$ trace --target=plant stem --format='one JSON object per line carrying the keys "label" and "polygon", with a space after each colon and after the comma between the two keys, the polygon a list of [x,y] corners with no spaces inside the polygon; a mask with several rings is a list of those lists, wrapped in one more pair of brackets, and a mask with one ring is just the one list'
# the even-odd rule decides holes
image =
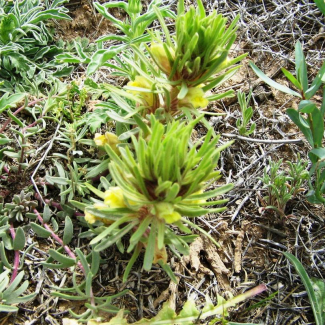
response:
{"label": "plant stem", "polygon": [[[52,206],[57,209],[61,211],[63,210],[63,209],[60,203],[56,202],[54,202],[48,199],[44,199],[45,204],[49,204],[47,205]],[[35,198],[41,202],[43,202],[38,193],[34,194]],[[80,212],[77,211],[73,213],[75,214],[73,215],[78,216],[84,216],[84,214]]]}
{"label": "plant stem", "polygon": [[[10,283],[12,283],[15,279],[18,273],[20,259],[19,258],[19,250],[15,250],[14,253],[14,266],[12,276],[10,280]],[[13,240],[14,240],[16,235],[14,227],[12,223],[10,225],[10,233]]]}
{"label": "plant stem", "polygon": [[21,153],[20,156],[19,161],[19,165],[17,175],[20,175],[21,173],[21,166],[23,162],[25,149],[25,137],[22,137]]}
{"label": "plant stem", "polygon": [[[46,98],[41,98],[43,99],[38,99],[31,102],[27,104],[27,108],[28,107],[30,107],[42,101],[46,100]],[[9,117],[0,130],[0,133],[2,133],[6,128],[11,121],[11,118]],[[16,115],[26,107],[25,105],[23,105],[14,112],[13,115]]]}
{"label": "plant stem", "polygon": [[[38,219],[44,228],[50,232],[53,239],[57,241],[64,249],[69,256],[73,259],[77,259],[75,255],[68,246],[64,244],[60,237],[56,235],[49,225],[46,223],[44,221],[42,217],[39,212],[35,209],[33,209],[33,211],[37,216]],[[94,297],[92,287],[90,290],[91,301],[91,305],[94,306],[95,306],[95,299]],[[82,271],[85,277],[87,277],[87,275],[83,266],[80,261],[77,264]],[[18,264],[19,266],[19,262],[18,260]]]}
{"label": "plant stem", "polygon": [[[67,245],[65,245],[60,237],[54,233],[54,232],[48,224],[44,222],[43,218],[42,217],[39,212],[35,209],[33,209],[33,212],[37,215],[37,219],[39,220],[43,227],[51,233],[51,237],[61,245],[66,252],[72,259],[76,259],[76,257],[75,255]],[[77,264],[84,274],[85,274],[85,271],[80,261]]]}

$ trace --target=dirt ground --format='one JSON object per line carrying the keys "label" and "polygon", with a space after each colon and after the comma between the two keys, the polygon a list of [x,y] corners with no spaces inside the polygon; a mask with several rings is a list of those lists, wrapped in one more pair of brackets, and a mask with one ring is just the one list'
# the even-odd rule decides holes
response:
{"label": "dirt ground", "polygon": [[[304,196],[308,190],[308,184],[304,184],[302,191],[286,205],[285,217],[281,217],[273,211],[264,209],[266,191],[260,179],[269,160],[297,161],[299,152],[301,159],[306,160],[309,145],[285,113],[286,108],[298,106],[296,100],[275,90],[258,80],[247,64],[251,60],[277,82],[287,84],[279,68],[284,67],[293,70],[294,44],[298,39],[302,42],[312,76],[324,59],[324,19],[318,12],[312,1],[266,0],[267,1],[204,1],[207,10],[216,9],[230,18],[241,13],[237,41],[233,51],[237,55],[245,52],[249,53],[240,70],[223,88],[231,87],[237,91],[253,89],[253,120],[256,124],[256,131],[250,137],[239,138],[236,126],[240,111],[236,98],[210,104],[208,111],[225,113],[220,117],[209,117],[209,122],[221,136],[220,144],[235,138],[235,143],[221,155],[220,166],[222,182],[235,183],[234,189],[225,196],[229,200],[226,212],[195,218],[195,223],[210,233],[221,244],[219,249],[203,236],[198,237],[191,245],[191,254],[180,259],[170,254],[169,258],[171,267],[180,280],[178,284],[173,283],[160,267],[154,267],[149,273],[141,270],[142,263],[141,258],[135,264],[127,282],[122,283],[122,275],[131,255],[121,253],[114,247],[105,250],[102,256],[103,260],[94,290],[96,295],[113,295],[125,289],[130,289],[126,295],[113,301],[115,306],[129,310],[128,321],[133,322],[142,318],[155,316],[164,302],[168,300],[179,310],[190,295],[194,296],[198,306],[202,306],[207,295],[216,303],[217,295],[228,297],[239,294],[261,283],[267,284],[268,291],[241,304],[232,310],[229,317],[231,321],[272,325],[315,324],[308,297],[299,277],[282,252],[291,252],[299,258],[310,276],[325,279],[325,241],[324,206],[309,204]],[[48,248],[59,248],[54,241],[30,237],[30,242],[38,241],[36,245],[26,258],[26,269],[31,286],[30,291],[38,292],[37,297],[31,302],[22,305],[18,314],[0,314],[0,325],[11,324],[33,325],[38,324],[61,324],[61,318],[69,316],[68,308],[77,313],[83,312],[83,303],[62,300],[51,296],[51,286],[71,286],[71,270],[45,270],[40,263],[46,259]],[[57,29],[58,36],[70,40],[77,36],[88,37],[91,41],[116,30],[103,18],[94,12],[92,1],[72,2],[68,5],[73,22],[59,22]],[[71,244],[87,252],[87,240],[75,239]],[[196,129],[198,135],[206,134],[206,129],[202,125]],[[81,227],[76,224],[75,233],[81,232]],[[113,15],[124,15],[114,10]],[[206,319],[200,324],[209,324]],[[107,321],[112,315],[105,315]],[[287,140],[298,140],[293,143]]]}

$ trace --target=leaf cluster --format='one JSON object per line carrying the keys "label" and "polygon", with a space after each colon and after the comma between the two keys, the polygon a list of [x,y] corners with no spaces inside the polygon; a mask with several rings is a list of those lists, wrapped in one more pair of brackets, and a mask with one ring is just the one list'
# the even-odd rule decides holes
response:
{"label": "leaf cluster", "polygon": [[248,136],[254,132],[256,127],[256,123],[252,123],[249,129],[247,129],[247,127],[253,115],[253,109],[250,105],[249,107],[248,104],[250,100],[252,92],[250,90],[250,92],[246,99],[246,97],[244,93],[240,91],[239,91],[237,97],[238,95],[238,101],[240,105],[242,117],[236,121],[236,125],[238,129],[240,135],[244,136]]}
{"label": "leaf cluster", "polygon": [[13,305],[21,303],[26,302],[32,299],[36,296],[36,293],[30,294],[23,296],[21,295],[27,290],[29,283],[27,280],[20,284],[24,276],[24,271],[20,272],[16,278],[13,282],[9,283],[9,274],[10,270],[5,270],[0,273],[0,312],[17,312],[18,308]]}
{"label": "leaf cluster", "polygon": [[289,167],[289,171],[287,172],[282,168],[282,164],[283,160],[281,159],[276,162],[269,160],[269,168],[265,167],[263,176],[261,179],[265,186],[268,190],[268,195],[264,198],[267,202],[267,209],[273,209],[277,211],[280,215],[285,216],[285,210],[287,202],[295,196],[301,191],[301,187],[308,178],[308,173],[306,170],[307,162],[301,161],[299,155],[296,163],[288,161],[287,164]]}
{"label": "leaf cluster", "polygon": [[[165,303],[162,308],[156,316],[150,319],[146,319],[144,318],[134,323],[136,325],[161,325],[165,324],[172,325],[176,325],[180,324],[185,325],[192,325],[197,324],[198,321],[203,320],[214,315],[218,315],[219,317],[210,321],[208,324],[212,325],[221,320],[224,324],[235,325],[240,323],[228,322],[225,318],[228,312],[228,309],[235,306],[246,299],[264,291],[267,288],[263,285],[254,288],[243,294],[231,298],[227,301],[221,297],[218,296],[218,302],[215,306],[207,295],[206,300],[203,308],[200,311],[196,306],[192,296],[188,299],[181,310],[178,314],[170,307],[168,302]],[[88,325],[125,325],[129,324],[123,314],[123,309],[119,313],[108,322],[99,322],[95,320],[88,321]],[[255,325],[251,323],[246,325]],[[239,324],[245,325],[241,323]]]}
{"label": "leaf cluster", "polygon": [[0,92],[7,92],[11,93],[28,91],[35,94],[39,94],[39,88],[43,83],[50,82],[50,78],[66,76],[71,73],[73,68],[69,67],[65,64],[58,65],[54,60],[54,56],[64,50],[53,44],[53,38],[52,33],[46,22],[51,19],[71,19],[67,14],[67,9],[61,5],[67,0],[55,0],[51,4],[38,0],[27,0],[11,2],[4,0],[0,0]]}
{"label": "leaf cluster", "polygon": [[[306,198],[312,203],[320,203],[325,204],[325,175],[323,157],[325,157],[325,150],[323,146],[324,134],[325,100],[325,87],[323,87],[323,99],[319,108],[312,98],[324,83],[325,69],[325,61],[311,83],[308,79],[306,60],[302,48],[301,43],[298,41],[295,46],[295,76],[287,70],[282,68],[283,73],[289,81],[298,91],[298,92],[288,87],[279,84],[268,77],[251,62],[250,65],[255,73],[264,81],[271,86],[285,93],[301,98],[301,100],[298,106],[298,110],[291,108],[286,109],[287,114],[303,134],[312,148],[308,155],[312,163],[312,167],[309,174],[310,180],[310,190]],[[312,180],[313,176],[315,180]]]}

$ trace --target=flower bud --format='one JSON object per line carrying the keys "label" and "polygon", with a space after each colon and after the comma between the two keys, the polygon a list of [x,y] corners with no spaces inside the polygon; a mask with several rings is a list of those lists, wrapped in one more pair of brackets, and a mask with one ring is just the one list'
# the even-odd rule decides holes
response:
{"label": "flower bud", "polygon": [[[154,60],[159,67],[165,74],[169,75],[172,69],[172,68],[167,55],[164,47],[163,44],[153,43],[152,44],[150,48],[151,55],[153,56]],[[169,52],[173,58],[175,54],[173,49],[169,48]]]}
{"label": "flower bud", "polygon": [[96,216],[93,215],[86,210],[85,213],[85,217],[84,215],[85,221],[90,224],[91,224],[95,223],[97,219],[96,220]]}
{"label": "flower bud", "polygon": [[123,194],[122,189],[118,187],[110,187],[110,189],[104,192],[104,203],[110,207],[111,208],[122,208],[126,207]]}
{"label": "flower bud", "polygon": [[170,224],[180,220],[181,216],[178,212],[174,211],[174,208],[172,204],[164,202],[160,202],[155,205],[156,211],[158,218],[165,220],[166,223]]}
{"label": "flower bud", "polygon": [[94,141],[97,146],[103,146],[106,144],[107,144],[117,153],[119,153],[119,149],[117,148],[117,144],[120,143],[117,136],[114,134],[110,132],[105,132],[104,136],[98,133],[95,134]]}
{"label": "flower bud", "polygon": [[141,2],[140,0],[130,0],[128,4],[128,12],[133,14],[137,14],[141,12],[142,11],[142,7]]}
{"label": "flower bud", "polygon": [[178,106],[180,107],[184,106],[187,107],[200,108],[204,108],[208,105],[209,101],[205,98],[203,97],[204,95],[204,91],[199,87],[193,87],[188,89],[188,93],[187,94],[183,99],[179,101]]}
{"label": "flower bud", "polygon": [[[152,90],[152,84],[145,78],[141,76],[136,76],[134,81],[130,81],[128,84],[128,86],[141,88],[148,89]],[[140,95],[140,98],[144,100],[145,103],[144,104],[152,107],[154,103],[154,94],[151,92],[145,92],[138,90],[131,90],[127,91],[129,92],[136,95]]]}

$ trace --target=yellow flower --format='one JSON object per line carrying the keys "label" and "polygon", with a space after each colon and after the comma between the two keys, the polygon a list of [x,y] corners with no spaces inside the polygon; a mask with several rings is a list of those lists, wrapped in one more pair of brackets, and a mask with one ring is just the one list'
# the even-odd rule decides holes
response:
{"label": "yellow flower", "polygon": [[[172,68],[169,61],[164,47],[163,44],[153,43],[152,42],[150,49],[150,51],[154,59],[154,60],[159,67],[165,74],[169,75],[172,69]],[[169,51],[172,57],[176,56],[175,55],[174,50],[170,48],[169,47]]]}
{"label": "yellow flower", "polygon": [[184,99],[180,100],[179,102],[179,106],[183,106],[188,107],[188,105],[190,105],[194,108],[204,108],[208,105],[209,101],[205,98],[203,97],[204,95],[204,91],[199,87],[188,88],[188,92]]}
{"label": "yellow flower", "polygon": [[[151,90],[152,88],[152,84],[145,78],[141,76],[136,76],[134,81],[130,81],[127,86],[142,88]],[[138,90],[130,90],[129,92],[136,95],[141,95],[140,98],[144,100],[146,105],[151,106],[153,106],[154,100],[154,94],[151,92],[146,92]]]}
{"label": "yellow flower", "polygon": [[[204,199],[198,199],[196,200],[190,200],[189,203],[194,204],[206,203],[206,200]],[[199,190],[198,192],[193,193],[193,195],[195,195],[202,194],[203,192],[203,190]]]}
{"label": "yellow flower", "polygon": [[126,207],[126,202],[125,204],[123,193],[121,188],[117,187],[111,187],[109,190],[105,191],[104,195],[104,203],[110,207],[113,208],[121,208]]}
{"label": "yellow flower", "polygon": [[95,223],[97,219],[96,216],[93,215],[86,210],[85,213],[85,217],[84,215],[85,221],[90,224],[91,224]]}
{"label": "yellow flower", "polygon": [[169,203],[161,202],[162,203],[158,203],[155,205],[156,211],[158,218],[165,220],[166,223],[170,224],[180,220],[181,216],[178,212],[174,211],[174,209],[173,205]]}
{"label": "yellow flower", "polygon": [[94,141],[97,146],[103,146],[106,144],[108,144],[115,152],[119,153],[119,151],[117,147],[117,144],[120,143],[117,136],[114,134],[109,132],[105,132],[104,136],[98,133],[95,134]]}

